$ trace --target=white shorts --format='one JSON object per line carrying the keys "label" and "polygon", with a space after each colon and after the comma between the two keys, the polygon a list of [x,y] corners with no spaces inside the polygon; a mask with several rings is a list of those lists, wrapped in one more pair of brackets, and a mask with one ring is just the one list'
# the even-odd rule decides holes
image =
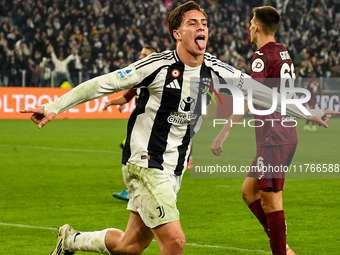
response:
{"label": "white shorts", "polygon": [[157,169],[140,167],[128,163],[122,167],[124,181],[129,193],[130,198],[127,207],[128,210],[138,212],[146,226],[152,228],[167,223],[179,220],[179,212],[176,205],[177,199],[177,194],[180,188],[183,175],[179,176],[172,174],[164,173],[164,171]]}

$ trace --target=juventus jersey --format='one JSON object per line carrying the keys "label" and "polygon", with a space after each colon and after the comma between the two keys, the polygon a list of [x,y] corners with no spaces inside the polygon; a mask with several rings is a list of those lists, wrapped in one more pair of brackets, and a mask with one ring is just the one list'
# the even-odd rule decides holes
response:
{"label": "juventus jersey", "polygon": [[[179,58],[176,51],[167,51],[160,53],[154,53],[120,70],[86,81],[62,96],[54,102],[44,105],[45,116],[52,112],[57,114],[82,103],[123,90],[133,88],[141,90],[136,108],[131,115],[128,122],[126,143],[124,147],[122,164],[130,163],[144,168],[154,168],[174,174],[181,175],[187,164],[192,136],[199,130],[202,120],[201,107],[203,90],[198,89],[203,83],[191,86],[192,79],[201,78],[207,82],[216,79],[239,88],[243,94],[247,94],[248,88],[252,88],[254,104],[270,108],[272,94],[271,90],[232,67],[220,61],[210,54],[205,52],[203,64],[197,67],[190,67],[184,64]],[[306,118],[304,114],[294,106],[288,106],[287,111],[295,116]],[[214,82],[210,82],[210,88],[214,87]]]}

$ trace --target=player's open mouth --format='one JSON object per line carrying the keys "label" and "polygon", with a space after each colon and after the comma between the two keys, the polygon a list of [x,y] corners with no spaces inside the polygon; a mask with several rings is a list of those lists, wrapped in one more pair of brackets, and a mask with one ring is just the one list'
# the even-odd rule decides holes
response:
{"label": "player's open mouth", "polygon": [[204,35],[199,35],[201,36],[198,36],[195,38],[195,42],[200,50],[202,50],[206,48],[206,44],[205,37]]}

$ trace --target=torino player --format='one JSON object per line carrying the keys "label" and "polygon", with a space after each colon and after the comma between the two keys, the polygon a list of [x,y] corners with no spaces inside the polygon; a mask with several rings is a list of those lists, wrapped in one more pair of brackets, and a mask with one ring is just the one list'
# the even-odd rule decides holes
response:
{"label": "torino player", "polygon": [[[293,124],[286,121],[284,125],[278,124],[282,121],[291,119],[276,112],[263,116],[255,115],[255,119],[259,119],[265,124],[261,127],[255,127],[257,147],[257,152],[252,165],[258,171],[249,172],[242,187],[242,197],[251,210],[263,226],[265,231],[269,237],[271,249],[274,255],[291,255],[295,254],[286,243],[286,223],[283,209],[282,194],[285,176],[283,172],[276,173],[262,172],[263,167],[289,166],[293,157],[298,141],[295,126],[295,120]],[[251,76],[271,88],[277,87],[279,92],[281,86],[294,86],[294,66],[287,50],[283,45],[277,43],[274,37],[280,22],[280,15],[276,9],[270,6],[254,7],[250,30],[252,43],[256,44],[258,49],[254,54],[252,58],[251,71]],[[233,127],[231,123],[238,122],[244,115],[232,115],[227,123],[213,142],[211,147],[212,151],[215,155],[221,155],[223,143],[228,136],[230,131]],[[276,122],[265,121],[270,119],[281,120]],[[245,104],[246,113],[249,105]],[[289,83],[286,78],[292,78]],[[254,107],[257,109],[265,109],[260,107]],[[262,126],[258,122],[255,126]]]}
{"label": "torino player", "polygon": [[[310,91],[311,95],[311,98],[308,103],[308,107],[311,109],[315,109],[316,103],[317,105],[317,99],[316,99],[318,92],[321,100],[322,92],[322,87],[320,81],[320,79],[316,78],[316,74],[317,73],[313,72],[309,74],[311,78],[307,81],[306,88]],[[317,131],[317,126],[312,121],[312,127],[309,125],[310,121],[306,120],[306,123],[304,127],[304,130],[313,131]]]}

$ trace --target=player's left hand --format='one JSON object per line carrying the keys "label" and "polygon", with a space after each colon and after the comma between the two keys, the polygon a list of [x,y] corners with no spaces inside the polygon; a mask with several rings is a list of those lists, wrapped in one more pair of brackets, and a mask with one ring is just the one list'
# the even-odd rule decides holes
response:
{"label": "player's left hand", "polygon": [[30,107],[24,110],[20,110],[21,113],[32,113],[31,118],[31,119],[34,123],[38,124],[39,129],[40,129],[53,119],[56,115],[57,114],[53,112],[49,113],[46,117],[44,114],[44,106],[39,106],[36,108],[32,108]]}
{"label": "player's left hand", "polygon": [[328,110],[324,110],[324,115],[321,119],[319,116],[314,116],[311,120],[316,123],[320,126],[325,126],[323,127],[327,128],[329,127],[327,123],[329,121],[329,117],[328,119],[327,115],[331,115],[335,114],[336,115],[340,115],[340,112],[332,111]]}

